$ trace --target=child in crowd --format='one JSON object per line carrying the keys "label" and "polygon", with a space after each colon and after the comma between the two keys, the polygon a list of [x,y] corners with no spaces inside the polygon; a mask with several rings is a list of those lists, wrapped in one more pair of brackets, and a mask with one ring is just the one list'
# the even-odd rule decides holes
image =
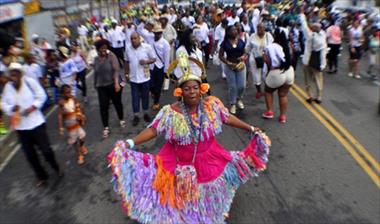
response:
{"label": "child in crowd", "polygon": [[82,112],[80,104],[71,93],[72,91],[71,86],[64,84],[61,88],[60,92],[62,96],[59,102],[58,119],[59,130],[61,135],[65,134],[64,133],[63,122],[67,131],[68,139],[68,144],[74,146],[76,150],[78,158],[77,159],[77,163],[80,165],[84,164],[84,156],[88,153],[88,149],[84,145],[86,133],[82,127],[86,119]]}

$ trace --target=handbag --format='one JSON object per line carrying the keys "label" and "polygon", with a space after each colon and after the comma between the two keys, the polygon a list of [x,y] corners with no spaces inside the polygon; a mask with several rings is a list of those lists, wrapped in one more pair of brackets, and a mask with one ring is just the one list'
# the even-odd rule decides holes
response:
{"label": "handbag", "polygon": [[235,67],[235,71],[241,72],[240,71],[244,70],[245,66],[245,63],[243,62],[239,62]]}
{"label": "handbag", "polygon": [[182,110],[184,114],[186,122],[189,127],[191,131],[192,139],[194,146],[194,151],[191,164],[189,165],[179,165],[177,156],[177,163],[175,171],[176,191],[179,196],[181,205],[188,201],[195,202],[198,198],[199,194],[198,193],[197,174],[196,170],[194,166],[199,141],[201,140],[202,131],[203,115],[203,102],[201,101],[198,107],[199,121],[200,128],[199,129],[199,134],[192,121],[189,113],[184,103],[181,103]]}
{"label": "handbag", "polygon": [[314,35],[313,33],[312,40],[312,49],[311,54],[309,60],[308,66],[309,66],[319,71],[321,71],[321,51],[313,51],[314,45]]}

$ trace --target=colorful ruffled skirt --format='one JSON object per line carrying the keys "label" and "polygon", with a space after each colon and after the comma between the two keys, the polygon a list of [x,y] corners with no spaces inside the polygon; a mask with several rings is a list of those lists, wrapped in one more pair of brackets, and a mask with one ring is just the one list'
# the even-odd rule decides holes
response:
{"label": "colorful ruffled skirt", "polygon": [[[176,179],[174,175],[163,170],[162,162],[158,156],[146,153],[138,152],[126,148],[123,141],[117,142],[115,147],[108,156],[108,160],[113,173],[112,181],[114,185],[114,190],[122,197],[122,207],[129,217],[143,223],[223,223],[228,214],[236,191],[241,184],[246,182],[251,177],[257,176],[258,173],[266,168],[269,152],[269,147],[265,138],[264,134],[255,134],[253,138],[245,150],[239,152],[234,150],[230,152],[232,160],[228,162],[221,175],[214,180],[206,183],[199,183],[197,186],[197,200],[191,200],[185,201],[180,199],[180,195],[176,191]],[[158,179],[165,179],[160,184]]]}

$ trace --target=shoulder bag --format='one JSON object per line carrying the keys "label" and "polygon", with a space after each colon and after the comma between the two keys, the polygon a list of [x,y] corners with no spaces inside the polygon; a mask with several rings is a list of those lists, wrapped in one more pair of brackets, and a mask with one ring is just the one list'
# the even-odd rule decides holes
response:
{"label": "shoulder bag", "polygon": [[321,71],[321,59],[320,54],[321,56],[321,51],[314,51],[314,38],[315,34],[313,32],[312,39],[311,53],[308,65],[309,66],[319,71]]}

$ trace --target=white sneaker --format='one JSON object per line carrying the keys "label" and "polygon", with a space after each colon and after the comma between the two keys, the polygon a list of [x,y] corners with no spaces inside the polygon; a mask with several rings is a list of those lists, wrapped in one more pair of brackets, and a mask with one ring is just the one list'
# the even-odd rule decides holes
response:
{"label": "white sneaker", "polygon": [[356,80],[357,79],[361,79],[361,76],[359,75],[355,75]]}
{"label": "white sneaker", "polygon": [[348,77],[353,77],[353,73],[349,72],[351,73],[348,73]]}
{"label": "white sneaker", "polygon": [[121,128],[125,128],[126,126],[126,122],[123,120],[121,120],[120,123]]}
{"label": "white sneaker", "polygon": [[232,105],[230,109],[230,113],[232,114],[236,114],[236,105]]}
{"label": "white sneaker", "polygon": [[242,100],[238,100],[237,103],[237,107],[242,110],[245,108],[244,104]]}

